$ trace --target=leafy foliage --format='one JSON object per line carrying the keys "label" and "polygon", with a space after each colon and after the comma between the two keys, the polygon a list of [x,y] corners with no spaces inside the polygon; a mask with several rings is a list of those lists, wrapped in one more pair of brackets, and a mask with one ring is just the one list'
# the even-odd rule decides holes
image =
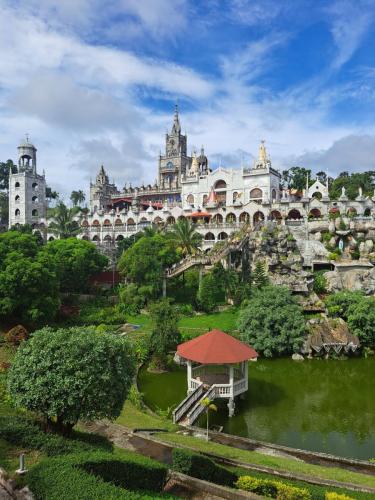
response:
{"label": "leafy foliage", "polygon": [[237,478],[235,474],[218,465],[211,459],[197,453],[194,453],[188,450],[179,448],[174,448],[172,454],[172,468],[176,471],[190,476],[226,486],[233,486],[233,485]]}
{"label": "leafy foliage", "polygon": [[130,388],[135,371],[135,364],[128,344],[124,339],[108,334],[103,334],[88,328],[75,328],[54,330],[50,328],[45,328],[34,333],[32,337],[21,345],[16,354],[8,378],[8,389],[16,405],[42,414],[50,424],[52,419],[56,419],[58,427],[64,432],[69,432],[79,419],[115,418],[120,415],[123,404]]}
{"label": "leafy foliage", "polygon": [[73,190],[70,196],[70,200],[71,200],[74,206],[79,206],[84,200],[85,202],[85,194],[82,190],[78,190],[78,191]]}
{"label": "leafy foliage", "polygon": [[337,200],[341,194],[342,187],[345,187],[348,198],[354,200],[358,195],[359,187],[362,188],[364,196],[372,196],[375,186],[375,171],[368,171],[364,172],[352,172],[354,173],[343,172],[333,181],[329,191],[330,197]]}
{"label": "leafy foliage", "polygon": [[286,484],[280,481],[264,479],[260,479],[249,476],[241,476],[236,483],[236,487],[243,490],[252,492],[265,497],[276,498],[282,500],[309,500],[311,496],[307,488],[300,488]]}
{"label": "leafy foliage", "polygon": [[282,172],[282,179],[285,186],[291,189],[295,189],[301,192],[305,188],[307,176],[309,176],[310,182],[314,181],[311,178],[311,169],[307,169],[303,167],[296,166]]}
{"label": "leafy foliage", "polygon": [[176,222],[172,230],[168,235],[179,250],[183,256],[190,255],[196,253],[200,246],[202,238],[201,234],[197,232],[191,222],[187,218],[182,218]]}
{"label": "leafy foliage", "polygon": [[17,172],[17,167],[10,158],[5,162],[0,162],[0,190],[8,190],[9,188],[9,174],[11,170],[13,174]]}
{"label": "leafy foliage", "polygon": [[69,238],[78,235],[81,231],[80,227],[78,223],[74,218],[77,214],[76,210],[68,208],[63,202],[59,202],[55,208],[54,221],[49,224],[49,230],[62,239]]}
{"label": "leafy foliage", "polygon": [[362,346],[373,347],[375,346],[375,298],[371,297],[367,298],[363,297],[361,301],[350,306],[348,310],[348,325],[351,332],[359,338]]}
{"label": "leafy foliage", "polygon": [[218,285],[214,275],[211,271],[202,277],[200,285],[198,291],[197,298],[200,309],[208,313],[214,311],[217,305],[220,294],[220,288]]}
{"label": "leafy foliage", "polygon": [[329,315],[335,317],[340,317],[346,321],[348,317],[349,308],[354,305],[360,303],[364,298],[363,292],[357,291],[349,291],[341,291],[334,294],[329,295],[325,301]]}
{"label": "leafy foliage", "polygon": [[264,263],[259,260],[257,260],[255,266],[255,268],[252,274],[252,285],[256,288],[261,288],[265,286],[269,285],[269,280],[268,276],[266,272]]}
{"label": "leafy foliage", "polygon": [[134,244],[123,253],[118,264],[118,269],[126,278],[139,286],[148,285],[152,287],[152,294],[155,298],[161,291],[163,275],[165,268],[170,266],[179,260],[180,256],[176,250],[173,240],[160,233],[158,233],[153,236],[143,236]]}
{"label": "leafy foliage", "polygon": [[250,344],[259,352],[263,353],[266,357],[270,357],[280,354],[289,354],[298,350],[302,344],[305,326],[302,310],[290,292],[286,287],[266,286],[259,289],[254,289],[250,298],[240,314],[238,324],[242,340]]}
{"label": "leafy foliage", "polygon": [[323,270],[321,271],[314,272],[314,274],[313,291],[318,294],[323,294],[327,292],[327,281],[324,275],[326,271],[327,270]]}
{"label": "leafy foliage", "polygon": [[154,359],[160,367],[166,367],[167,355],[171,350],[176,349],[177,344],[181,342],[181,335],[178,329],[179,316],[177,310],[167,299],[163,299],[162,301],[156,302],[150,307],[150,311],[153,322],[153,328],[150,340],[150,349]]}
{"label": "leafy foliage", "polygon": [[13,317],[27,323],[38,323],[54,317],[58,309],[59,304],[58,293],[58,278],[56,274],[56,267],[51,257],[43,253],[34,236],[28,233],[22,233],[18,231],[9,231],[0,235],[0,317],[6,318]]}
{"label": "leafy foliage", "polygon": [[55,240],[50,242],[43,248],[42,253],[50,258],[55,262],[57,273],[60,283],[60,290],[63,292],[76,292],[83,293],[87,291],[89,286],[89,280],[92,275],[103,270],[108,263],[108,259],[98,251],[93,243],[87,241],[74,238],[67,238],[69,239]]}

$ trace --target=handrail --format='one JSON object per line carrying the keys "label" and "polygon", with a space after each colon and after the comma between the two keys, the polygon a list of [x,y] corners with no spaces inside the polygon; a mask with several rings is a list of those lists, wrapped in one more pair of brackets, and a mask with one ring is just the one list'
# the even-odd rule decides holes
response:
{"label": "handrail", "polygon": [[216,394],[216,388],[215,386],[211,386],[204,395],[199,401],[187,415],[188,425],[192,425],[199,416],[205,409],[204,405],[201,404],[202,401],[207,398],[212,399],[210,398],[214,399]]}
{"label": "handrail", "polygon": [[203,384],[202,383],[182,401],[173,412],[173,423],[177,423],[187,410],[201,395],[204,390]]}

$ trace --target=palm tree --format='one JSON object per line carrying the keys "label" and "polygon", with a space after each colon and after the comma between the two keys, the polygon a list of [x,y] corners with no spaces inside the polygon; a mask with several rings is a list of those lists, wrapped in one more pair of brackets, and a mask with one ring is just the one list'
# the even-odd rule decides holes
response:
{"label": "palm tree", "polygon": [[201,243],[202,237],[194,228],[190,221],[189,222],[186,218],[182,218],[174,225],[172,230],[170,236],[174,241],[176,245],[181,251],[184,256],[189,255],[195,254],[199,248]]}
{"label": "palm tree", "polygon": [[217,406],[207,397],[200,401],[200,404],[205,407],[207,420],[206,437],[206,441],[210,440],[209,439],[208,430],[209,432],[209,411],[217,411]]}
{"label": "palm tree", "polygon": [[77,190],[79,191],[72,191],[70,198],[70,199],[75,207],[76,206],[82,203],[85,199],[85,193],[81,190]]}
{"label": "palm tree", "polygon": [[76,210],[67,208],[63,202],[59,202],[55,209],[54,222],[51,222],[49,226],[49,230],[60,237],[62,239],[73,237],[80,233],[81,229],[78,223],[74,218],[76,214]]}

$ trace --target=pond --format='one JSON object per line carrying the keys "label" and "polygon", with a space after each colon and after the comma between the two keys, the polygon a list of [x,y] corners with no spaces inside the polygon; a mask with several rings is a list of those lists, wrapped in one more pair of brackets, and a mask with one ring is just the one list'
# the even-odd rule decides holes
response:
{"label": "pond", "polygon": [[[332,360],[315,360],[296,362],[289,359],[263,360],[249,364],[249,390],[244,400],[236,399],[236,415],[229,419],[224,399],[220,405],[217,413],[211,413],[210,423],[222,425],[224,432],[264,441],[303,449],[362,459],[375,458],[375,359],[352,359],[344,361]],[[139,374],[139,389],[144,393],[145,401],[152,409],[174,407],[186,396],[186,369],[177,368],[170,373],[151,374],[144,367]]]}

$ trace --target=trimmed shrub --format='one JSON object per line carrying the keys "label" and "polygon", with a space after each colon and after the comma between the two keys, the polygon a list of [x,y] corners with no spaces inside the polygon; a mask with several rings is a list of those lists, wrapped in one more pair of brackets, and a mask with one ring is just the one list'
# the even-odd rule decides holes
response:
{"label": "trimmed shrub", "polygon": [[[107,453],[83,454],[45,460],[34,466],[28,474],[28,484],[36,500],[62,500],[120,500],[151,499],[163,497],[168,499],[168,496],[159,493],[165,483],[167,475],[167,468],[150,459],[136,455],[130,452],[125,452],[119,458]],[[151,487],[155,487],[155,491],[139,491]],[[137,487],[138,491],[128,491],[132,487]],[[132,473],[136,477],[131,477]]]}
{"label": "trimmed shrub", "polygon": [[29,334],[25,327],[21,325],[17,325],[8,331],[4,336],[6,342],[14,346],[18,346],[21,342],[28,339]]}
{"label": "trimmed shrub", "polygon": [[308,490],[304,488],[300,488],[283,483],[280,481],[276,481],[264,479],[260,479],[249,476],[241,476],[234,485],[239,489],[253,492],[260,495],[273,498],[277,498],[279,500],[309,500],[311,496]]}
{"label": "trimmed shrub", "polygon": [[328,500],[354,500],[353,497],[350,497],[344,494],[340,494],[333,492],[326,492],[325,495],[325,499]]}
{"label": "trimmed shrub", "polygon": [[233,486],[237,478],[235,474],[218,465],[211,459],[202,455],[191,452],[183,449],[175,448],[172,453],[172,468],[176,471],[200,479],[226,486]]}

